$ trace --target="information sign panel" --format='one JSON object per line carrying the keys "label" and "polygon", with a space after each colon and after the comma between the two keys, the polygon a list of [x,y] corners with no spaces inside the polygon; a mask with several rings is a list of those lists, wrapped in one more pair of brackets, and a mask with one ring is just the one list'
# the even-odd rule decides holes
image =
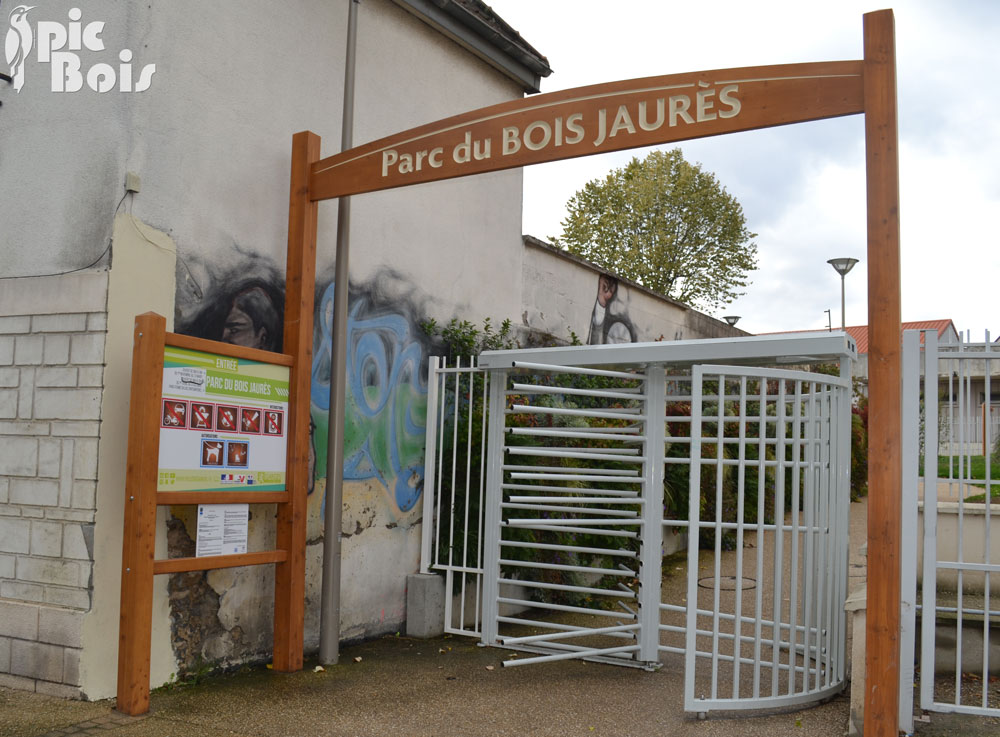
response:
{"label": "information sign panel", "polygon": [[164,354],[157,491],[225,491],[246,490],[279,491],[285,489],[289,372],[287,367],[170,346],[165,346]]}

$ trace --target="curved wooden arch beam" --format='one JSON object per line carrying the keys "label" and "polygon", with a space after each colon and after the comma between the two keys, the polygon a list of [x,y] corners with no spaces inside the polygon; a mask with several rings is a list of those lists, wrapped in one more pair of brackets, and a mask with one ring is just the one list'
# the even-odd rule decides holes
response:
{"label": "curved wooden arch beam", "polygon": [[863,61],[839,61],[715,70],[620,81],[560,91],[486,107],[405,131],[318,161],[311,167],[310,197],[315,201],[595,154],[768,127],[863,113]]}

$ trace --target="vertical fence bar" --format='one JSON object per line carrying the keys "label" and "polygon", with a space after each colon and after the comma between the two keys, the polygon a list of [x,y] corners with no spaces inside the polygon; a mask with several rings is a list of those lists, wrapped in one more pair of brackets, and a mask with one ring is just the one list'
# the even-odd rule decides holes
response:
{"label": "vertical fence bar", "polygon": [[746,441],[746,406],[747,376],[741,376],[739,380],[738,424],[737,509],[736,573],[734,621],[734,650],[732,699],[738,699],[740,694],[740,671],[743,651],[742,644],[743,624],[742,620],[743,574],[743,559],[745,499]]}
{"label": "vertical fence bar", "polygon": [[[441,529],[443,518],[441,511],[442,501],[442,491],[443,463],[445,400],[447,392],[447,374],[440,370],[436,378],[436,389],[438,393],[438,405],[436,413],[437,421],[437,458],[435,463],[436,473],[436,486],[434,495],[435,499],[436,512],[434,525],[435,529],[433,551],[433,558],[436,564],[440,564],[440,551]],[[447,357],[442,359],[442,369],[447,369]],[[451,620],[445,619],[450,624]]]}
{"label": "vertical fence bar", "polygon": [[718,699],[718,679],[720,624],[720,597],[723,524],[723,484],[725,468],[724,463],[724,428],[725,384],[726,378],[724,374],[716,375],[717,386],[715,456],[715,481],[716,491],[715,506],[713,602],[712,639],[711,700]]}
{"label": "vertical fence bar", "polygon": [[940,440],[938,434],[938,336],[936,331],[925,332],[924,359],[924,425],[925,431],[923,505],[924,510],[922,584],[921,648],[920,706],[924,710],[930,709],[934,700],[935,648],[937,607],[936,599],[937,577],[937,518],[938,496],[938,456]]}
{"label": "vertical fence bar", "polygon": [[[836,447],[835,498],[832,506],[835,516],[833,531],[835,538],[835,568],[839,573],[837,593],[839,604],[831,602],[837,626],[837,653],[841,652],[846,646],[846,614],[841,603],[846,602],[849,571],[849,512],[851,485],[851,453],[852,419],[851,389],[837,389],[836,398],[837,435],[833,438]],[[852,375],[852,361],[845,358],[841,363],[841,377],[847,379],[849,388]],[[837,664],[836,680],[841,683],[846,677],[846,658],[840,657]]]}
{"label": "vertical fence bar", "polygon": [[453,396],[454,407],[453,414],[451,474],[449,516],[449,530],[448,563],[449,568],[454,567],[454,554],[456,497],[458,492],[456,487],[458,440],[459,408],[461,401],[460,395],[461,357],[456,357],[456,366]]}
{"label": "vertical fence bar", "polygon": [[[964,499],[968,492],[967,485],[968,469],[967,460],[969,440],[966,431],[969,414],[969,381],[967,360],[960,360],[958,390],[959,438],[958,493],[957,563],[964,563]],[[955,684],[955,704],[959,706],[962,702],[961,672],[961,665],[963,661],[964,569],[960,566],[957,571],[957,590]],[[967,350],[966,338],[962,335],[962,349]]]}
{"label": "vertical fence bar", "polygon": [[429,356],[428,363],[427,384],[428,388],[425,433],[424,479],[422,507],[421,544],[420,573],[430,573],[431,555],[431,542],[433,538],[435,490],[436,480],[435,472],[436,442],[437,436],[435,430],[438,423],[437,410],[437,372],[440,359],[436,356]]}
{"label": "vertical fence bar", "polygon": [[478,571],[476,581],[476,589],[475,630],[478,631],[481,627],[483,588],[483,543],[484,508],[486,504],[485,493],[487,470],[487,458],[488,454],[487,431],[490,421],[492,405],[489,400],[491,373],[487,371],[479,371],[483,381],[483,414],[481,444],[479,498],[477,517],[477,526],[476,567]]}
{"label": "vertical fence bar", "polygon": [[772,633],[772,652],[771,695],[776,696],[779,691],[779,681],[781,642],[783,562],[784,522],[785,438],[786,412],[786,380],[779,380],[777,411],[775,452],[776,456],[775,532],[773,560],[773,575],[772,616],[773,620]]}
{"label": "vertical fence bar", "polygon": [[688,572],[686,628],[684,691],[685,711],[694,712],[705,709],[698,706],[695,697],[695,681],[697,660],[698,587],[701,482],[701,447],[703,400],[703,378],[702,367],[696,365],[692,371],[691,394],[690,463],[689,479]]}
{"label": "vertical fence bar", "polygon": [[[917,493],[919,459],[920,349],[920,331],[908,330],[903,333],[903,364],[902,411],[903,445],[902,492],[903,506],[901,518],[902,530],[916,531],[918,522]],[[913,697],[915,642],[917,544],[915,534],[903,534],[901,541],[901,580],[899,718],[899,728],[908,733],[913,732]]]}
{"label": "vertical fence bar", "polygon": [[838,389],[827,387],[822,394],[821,411],[823,421],[820,426],[823,439],[820,457],[818,500],[818,523],[823,531],[822,544],[818,546],[817,570],[826,571],[823,587],[818,591],[817,647],[827,655],[816,658],[822,667],[817,670],[816,684],[826,686],[831,682],[833,657],[836,639],[834,634],[837,615],[836,584],[839,574],[835,552],[835,538],[836,526],[830,524],[835,518],[832,513],[837,489],[834,479],[836,472],[836,448],[835,399]]}
{"label": "vertical fence bar", "polygon": [[500,532],[503,473],[502,467],[504,459],[505,395],[507,380],[507,370],[491,371],[489,430],[487,442],[488,462],[484,520],[483,569],[485,574],[483,600],[483,616],[481,640],[484,645],[496,645],[498,632],[498,607],[500,564]]}
{"label": "vertical fence bar", "polygon": [[474,394],[477,357],[470,357],[470,363],[468,375],[468,395],[467,417],[468,427],[465,450],[466,454],[465,505],[462,538],[462,575],[460,614],[460,627],[465,628],[465,607],[467,587],[468,550],[469,546],[470,499],[473,447],[472,442],[473,436],[472,432],[474,421]]}
{"label": "vertical fence bar", "polygon": [[644,485],[643,525],[640,552],[639,589],[639,630],[637,637],[639,648],[638,659],[648,663],[658,662],[662,563],[664,470],[666,406],[665,371],[663,365],[646,365],[645,396],[641,412],[646,416],[643,471]]}
{"label": "vertical fence bar", "polygon": [[766,470],[767,448],[767,431],[768,381],[762,376],[759,380],[758,454],[758,493],[756,555],[756,571],[754,641],[753,699],[760,699],[761,655],[763,607],[763,578],[767,480]]}
{"label": "vertical fence bar", "polygon": [[818,630],[813,619],[813,605],[817,586],[816,581],[822,573],[816,568],[815,545],[815,465],[814,461],[815,401],[817,386],[815,382],[810,382],[804,398],[804,428],[803,432],[804,450],[802,462],[804,475],[803,482],[803,509],[805,519],[803,575],[803,678],[802,689],[803,693],[810,691],[810,668],[818,671],[818,648],[811,644],[814,639],[814,630],[818,635]]}
{"label": "vertical fence bar", "polygon": [[791,484],[791,524],[790,539],[791,549],[789,571],[789,638],[788,647],[789,659],[788,680],[788,694],[793,694],[795,690],[796,670],[798,657],[796,649],[799,601],[799,545],[800,531],[801,471],[800,465],[802,446],[801,408],[802,404],[802,380],[795,380],[794,386],[790,449],[792,453]]}
{"label": "vertical fence bar", "polygon": [[[988,419],[991,402],[991,362],[989,354],[992,346],[988,329],[985,333],[983,366],[984,370],[983,432],[984,442],[985,496],[985,514],[984,521],[985,529],[983,551],[983,563],[987,565],[991,564],[991,517],[992,479],[991,474],[992,452],[992,441]],[[983,657],[982,664],[982,707],[988,707],[990,637],[991,585],[989,568],[984,573],[984,586]]]}

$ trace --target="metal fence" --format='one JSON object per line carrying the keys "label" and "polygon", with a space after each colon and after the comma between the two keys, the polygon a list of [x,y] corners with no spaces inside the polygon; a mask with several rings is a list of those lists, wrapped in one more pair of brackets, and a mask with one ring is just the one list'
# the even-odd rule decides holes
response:
{"label": "metal fence", "polygon": [[[904,429],[910,429],[904,440],[904,531],[922,529],[922,536],[904,534],[903,569],[903,629],[902,650],[907,668],[919,656],[919,706],[927,711],[1000,716],[1000,689],[996,686],[1000,670],[1000,608],[995,602],[996,575],[1000,573],[1000,520],[994,524],[991,517],[1000,514],[1000,482],[982,448],[992,448],[995,428],[986,422],[984,443],[970,443],[969,428],[982,422],[980,391],[988,398],[991,392],[991,375],[1000,364],[1000,346],[990,342],[988,332],[984,343],[939,344],[935,332],[927,332],[922,353],[917,330],[904,333]],[[938,442],[919,443],[917,428],[938,428]],[[900,702],[912,704],[912,689],[902,689]],[[920,639],[919,651],[914,643],[918,610]],[[918,542],[923,545],[922,556],[918,556]]]}
{"label": "metal fence", "polygon": [[[818,700],[844,686],[850,395],[848,379],[806,372],[699,363],[706,360],[752,363],[848,361],[854,349],[846,335],[798,338],[684,342],[547,351],[484,353],[482,366],[431,364],[424,511],[423,569],[443,572],[446,579],[446,631],[480,636],[482,643],[524,651],[505,666],[580,658],[653,669],[672,654],[685,656],[685,708],[691,712],[776,707]],[[666,595],[662,569],[664,539],[689,532],[686,586]]]}
{"label": "metal fence", "polygon": [[486,446],[486,419],[489,415],[490,374],[478,368],[475,358],[456,358],[452,367],[442,358],[432,356],[429,360],[422,537],[421,542],[421,573],[440,572],[445,575],[445,632],[479,636],[482,617],[482,547]]}

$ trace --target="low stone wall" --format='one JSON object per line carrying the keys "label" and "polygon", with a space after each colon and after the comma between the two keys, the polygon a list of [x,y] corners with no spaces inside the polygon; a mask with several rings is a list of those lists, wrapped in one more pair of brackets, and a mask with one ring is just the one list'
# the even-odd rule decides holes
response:
{"label": "low stone wall", "polygon": [[[987,535],[986,504],[966,503],[962,504],[961,536],[959,536],[959,502],[939,502],[937,509],[937,557],[939,561],[958,560],[960,539],[963,560],[974,563],[984,563],[984,553],[988,539],[990,544],[989,561],[996,564],[1000,562],[1000,504],[990,504],[992,533]],[[923,582],[924,504],[919,502],[917,535],[918,545],[918,561],[917,572],[918,584]],[[981,594],[984,590],[985,578],[983,574],[966,572],[963,576],[963,593]],[[939,570],[937,574],[938,591],[957,591],[958,583],[957,570]]]}
{"label": "low stone wall", "polygon": [[7,281],[0,299],[0,610],[0,685],[62,696],[79,696],[83,616],[91,606],[97,455],[103,381],[106,322],[107,275],[104,271]]}

